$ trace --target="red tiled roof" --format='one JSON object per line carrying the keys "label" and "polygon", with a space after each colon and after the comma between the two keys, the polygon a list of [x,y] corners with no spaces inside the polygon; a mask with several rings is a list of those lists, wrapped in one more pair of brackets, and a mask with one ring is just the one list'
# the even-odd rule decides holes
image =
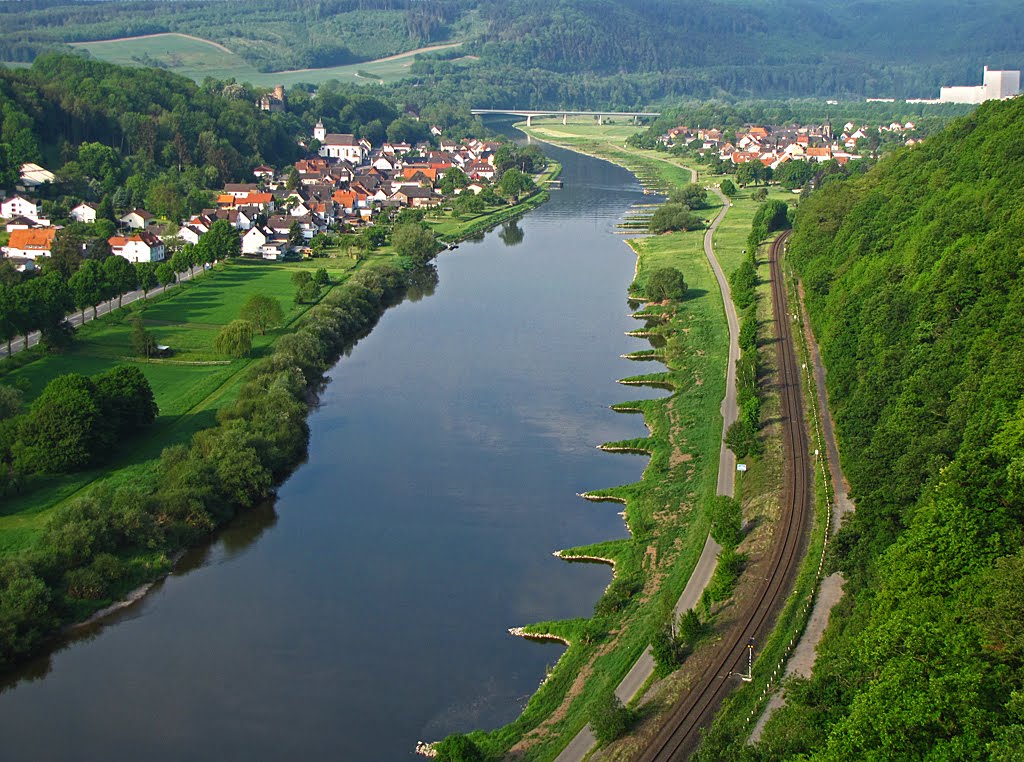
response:
{"label": "red tiled roof", "polygon": [[8,246],[12,248],[24,250],[49,250],[51,246],[56,232],[56,228],[18,229],[11,231]]}

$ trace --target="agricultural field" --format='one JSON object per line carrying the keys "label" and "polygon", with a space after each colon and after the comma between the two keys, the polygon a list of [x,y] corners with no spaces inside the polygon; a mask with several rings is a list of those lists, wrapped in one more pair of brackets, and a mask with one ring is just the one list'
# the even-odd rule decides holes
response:
{"label": "agricultural field", "polygon": [[[30,478],[19,493],[0,504],[0,554],[30,544],[53,508],[99,479],[110,477],[116,482],[152,480],[152,464],[166,446],[188,440],[194,432],[213,424],[217,409],[234,399],[248,363],[265,354],[273,342],[307,311],[309,305],[295,305],[291,276],[299,268],[326,267],[333,281],[341,280],[352,267],[351,259],[324,259],[292,264],[239,262],[220,267],[150,302],[141,302],[87,324],[79,331],[73,348],[65,353],[44,355],[31,362],[10,370],[0,363],[0,383],[21,387],[29,401],[39,394],[51,379],[65,373],[99,374],[119,364],[135,365],[151,383],[160,412],[149,437],[126,445],[113,462],[89,472]],[[245,299],[256,292],[277,298],[285,315],[284,324],[262,336],[254,336],[252,359],[228,360],[216,352],[212,344],[221,327],[236,318]],[[173,354],[168,359],[137,359],[131,345],[131,319],[137,316],[158,344],[170,346]]]}
{"label": "agricultural field", "polygon": [[455,47],[461,43],[450,43],[422,48],[362,63],[318,69],[304,69],[266,73],[260,71],[228,48],[212,41],[177,33],[160,34],[103,41],[73,43],[74,47],[86,50],[93,58],[117,64],[135,66],[145,65],[161,67],[200,82],[206,77],[235,80],[262,87],[280,84],[290,86],[300,82],[317,84],[333,79],[367,84],[376,82],[391,83],[406,77],[415,58],[420,53]]}
{"label": "agricultural field", "polygon": [[568,118],[568,124],[563,126],[561,117],[551,119],[533,118],[530,130],[531,135],[560,144],[571,145],[591,143],[595,142],[620,143],[645,128],[633,124],[631,119],[626,118],[612,119],[605,118],[600,126],[595,117],[583,117],[577,116]]}

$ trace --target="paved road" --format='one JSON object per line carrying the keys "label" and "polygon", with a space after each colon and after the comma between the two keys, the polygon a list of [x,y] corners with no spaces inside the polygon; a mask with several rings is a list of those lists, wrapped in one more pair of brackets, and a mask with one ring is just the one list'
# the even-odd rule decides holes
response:
{"label": "paved road", "polygon": [[[154,288],[145,294],[142,290],[135,290],[124,294],[120,301],[116,298],[97,305],[95,313],[96,317],[109,313],[121,306],[127,305],[135,301],[148,298],[162,293],[176,284]],[[92,308],[86,308],[84,322],[82,310],[76,311],[67,315],[66,320],[75,328],[94,319]],[[26,340],[24,336],[11,341],[11,355],[18,353],[26,348]],[[37,331],[29,334],[28,339],[28,346],[33,346],[39,343],[41,333]],[[179,274],[179,282],[189,280],[193,277],[189,272]],[[6,343],[0,347],[0,357],[8,356],[8,351]],[[196,275],[204,271],[200,268],[196,273]]]}
{"label": "paved road", "polygon": [[728,281],[713,251],[713,236],[732,203],[717,188],[711,188],[723,202],[722,210],[709,227],[704,239],[704,251],[715,274],[722,296],[729,333],[729,345],[726,381],[726,393],[721,405],[721,412],[723,420],[722,438],[720,453],[717,494],[730,496],[734,495],[736,460],[735,456],[725,443],[725,435],[729,427],[736,421],[738,414],[736,384],[736,364],[740,355],[738,340],[739,324]]}
{"label": "paved road", "polygon": [[[730,496],[734,495],[736,457],[724,444],[725,431],[738,417],[736,397],[736,362],[739,357],[738,332],[738,320],[727,279],[714,253],[712,237],[731,206],[730,201],[716,188],[712,188],[722,201],[723,207],[706,232],[704,239],[704,251],[715,274],[722,295],[729,332],[729,355],[726,377],[726,394],[720,407],[723,418],[722,442],[720,452],[717,494]],[[721,547],[709,535],[697,563],[674,609],[676,616],[696,606],[713,575]],[[615,694],[624,704],[632,700],[654,672],[655,664],[649,645],[616,688]],[[597,742],[588,723],[557,757],[555,762],[581,762]],[[694,183],[698,174],[691,169]]]}

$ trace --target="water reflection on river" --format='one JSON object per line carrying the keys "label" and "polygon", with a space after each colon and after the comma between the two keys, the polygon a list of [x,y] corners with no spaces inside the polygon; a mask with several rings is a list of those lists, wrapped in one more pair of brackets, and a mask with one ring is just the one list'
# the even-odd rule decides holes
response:
{"label": "water reflection on river", "polygon": [[623,334],[641,326],[629,317],[625,294],[636,260],[612,230],[630,204],[646,201],[633,177],[609,164],[551,149],[564,164],[565,188],[539,209],[439,258],[436,294],[430,284],[395,310],[335,368],[312,417],[309,460],[281,488],[277,502],[240,520],[208,547],[195,552],[151,595],[104,627],[33,664],[0,697],[0,753],[6,759],[408,759],[417,740],[511,721],[562,651],[558,646],[531,644],[506,635],[506,628],[539,620],[587,615],[610,577],[607,567],[567,564],[552,557],[553,550],[623,536],[619,505],[584,503],[576,493],[638,479],[646,459],[601,454],[597,443],[643,435],[642,418],[612,413],[608,404],[659,392],[615,385],[615,379],[638,371],[619,355],[651,345]]}

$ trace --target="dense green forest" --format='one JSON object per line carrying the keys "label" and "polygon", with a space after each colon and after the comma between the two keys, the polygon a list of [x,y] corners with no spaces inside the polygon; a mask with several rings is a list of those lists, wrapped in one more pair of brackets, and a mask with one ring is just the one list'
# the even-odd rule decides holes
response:
{"label": "dense green forest", "polygon": [[770,720],[760,745],[736,754],[765,759],[1018,759],[1024,744],[1024,551],[1024,278],[1024,149],[1018,136],[1024,128],[1024,100],[986,104],[918,147],[897,152],[861,178],[836,176],[800,204],[789,250],[804,280],[812,320],[822,346],[845,469],[857,507],[832,545],[831,565],[847,576],[846,594],[821,645],[813,679],[797,682],[788,690],[788,705]]}
{"label": "dense green forest", "polygon": [[1024,21],[1014,0],[910,0],[842,2],[835,0],[640,0],[283,0],[223,0],[211,3],[135,0],[71,3],[66,0],[32,0],[28,2],[0,2],[4,32],[0,40],[1,60],[27,61],[48,48],[74,42],[165,32],[195,33],[224,45],[263,72],[361,62],[434,42],[460,40],[461,49],[428,56],[412,68],[411,86],[429,87],[450,102],[499,107],[639,107],[667,97],[860,97],[864,96],[935,97],[940,84],[972,84],[980,81],[982,66],[1018,68],[1024,58]]}

